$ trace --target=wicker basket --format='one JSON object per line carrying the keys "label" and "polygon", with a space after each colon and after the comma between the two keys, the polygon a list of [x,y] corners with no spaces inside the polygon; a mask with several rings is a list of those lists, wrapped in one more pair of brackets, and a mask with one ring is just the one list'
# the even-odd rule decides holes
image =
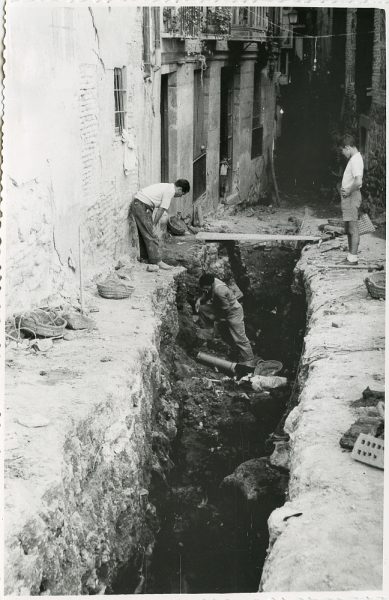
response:
{"label": "wicker basket", "polygon": [[178,217],[173,216],[169,218],[167,225],[167,227],[170,233],[177,236],[182,236],[184,235],[187,228],[185,223]]}
{"label": "wicker basket", "polygon": [[47,311],[39,309],[35,309],[34,311],[21,315],[18,321],[18,327],[20,324],[20,329],[32,332],[33,333],[38,336],[45,337],[62,337],[67,324],[67,321],[52,311]]}
{"label": "wicker basket", "polygon": [[385,272],[377,272],[372,274],[371,274],[364,279],[365,284],[368,291],[371,296],[375,299],[381,299],[381,298],[385,299],[385,284],[386,276]]}
{"label": "wicker basket", "polygon": [[97,283],[97,287],[99,295],[107,299],[124,299],[129,297],[133,292],[135,288],[134,287],[124,283],[119,280],[110,279],[101,283]]}

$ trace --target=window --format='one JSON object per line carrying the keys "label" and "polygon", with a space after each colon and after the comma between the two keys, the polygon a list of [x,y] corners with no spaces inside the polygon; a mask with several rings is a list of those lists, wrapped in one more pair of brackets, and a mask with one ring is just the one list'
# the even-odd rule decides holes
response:
{"label": "window", "polygon": [[254,72],[254,82],[253,105],[252,130],[252,140],[251,157],[252,159],[262,155],[263,135],[262,113],[261,98],[261,87],[260,83],[261,73],[260,68],[256,65]]}
{"label": "window", "polygon": [[114,68],[114,87],[115,109],[115,131],[120,135],[125,127],[126,105],[125,73],[125,68]]}

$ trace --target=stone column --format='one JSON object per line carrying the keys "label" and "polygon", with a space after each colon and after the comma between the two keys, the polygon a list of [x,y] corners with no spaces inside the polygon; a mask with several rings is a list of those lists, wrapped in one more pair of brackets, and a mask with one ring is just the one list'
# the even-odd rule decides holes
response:
{"label": "stone column", "polygon": [[207,75],[208,85],[206,90],[205,103],[205,109],[207,112],[207,160],[206,165],[207,179],[206,210],[215,210],[219,201],[219,178],[220,156],[220,106],[221,100],[220,96],[221,92],[221,69],[224,63],[220,60],[213,60],[208,63]]}

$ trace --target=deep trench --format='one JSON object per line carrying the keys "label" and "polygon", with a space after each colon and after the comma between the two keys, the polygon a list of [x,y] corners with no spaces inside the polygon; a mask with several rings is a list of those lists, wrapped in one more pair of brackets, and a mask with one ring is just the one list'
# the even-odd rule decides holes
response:
{"label": "deep trench", "polygon": [[[283,435],[283,421],[295,402],[297,394],[295,383],[305,328],[306,308],[304,293],[293,293],[293,270],[302,250],[290,247],[245,246],[244,250],[236,243],[227,243],[219,246],[216,260],[234,279],[244,294],[242,301],[245,314],[246,331],[257,356],[266,360],[275,359],[283,363],[282,375],[288,378],[288,387],[272,391],[270,395],[256,392],[247,386],[238,386],[236,381],[196,362],[195,357],[199,349],[227,358],[230,350],[224,343],[215,339],[201,340],[193,320],[199,270],[205,266],[184,258],[177,259],[176,264],[185,264],[187,271],[178,284],[177,303],[180,328],[174,345],[162,349],[161,356],[165,372],[170,381],[168,401],[179,405],[177,432],[167,451],[159,445],[158,435],[154,450],[165,466],[164,473],[153,471],[148,496],[156,511],[154,518],[155,543],[151,554],[139,557],[121,569],[108,593],[230,593],[257,592],[268,545],[267,519],[272,511],[285,502],[288,479],[288,470],[270,465],[269,458],[274,448],[274,436]],[[223,481],[243,463],[241,471],[233,481]],[[206,266],[212,270],[212,262]]]}

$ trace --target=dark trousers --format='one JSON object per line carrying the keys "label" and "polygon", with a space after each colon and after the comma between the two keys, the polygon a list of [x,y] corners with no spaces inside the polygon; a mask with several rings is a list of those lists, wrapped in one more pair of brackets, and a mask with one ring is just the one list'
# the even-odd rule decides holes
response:
{"label": "dark trousers", "polygon": [[138,230],[140,253],[140,259],[146,259],[151,264],[157,264],[161,261],[159,246],[159,240],[155,232],[152,217],[153,210],[146,205],[146,204],[135,198],[132,203],[130,208],[130,212],[134,218]]}
{"label": "dark trousers", "polygon": [[243,309],[240,304],[224,321],[217,318],[211,304],[204,304],[200,306],[199,313],[200,319],[206,327],[211,327],[217,321],[217,328],[222,339],[235,350],[237,360],[243,362],[253,360],[254,356],[250,342],[246,336],[244,322],[244,314]]}

